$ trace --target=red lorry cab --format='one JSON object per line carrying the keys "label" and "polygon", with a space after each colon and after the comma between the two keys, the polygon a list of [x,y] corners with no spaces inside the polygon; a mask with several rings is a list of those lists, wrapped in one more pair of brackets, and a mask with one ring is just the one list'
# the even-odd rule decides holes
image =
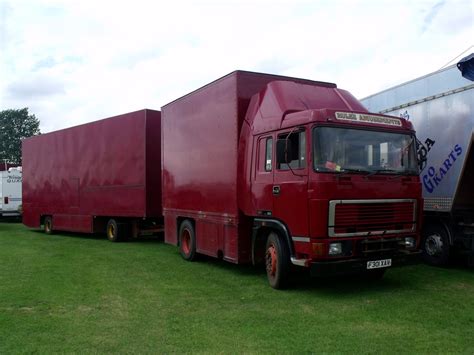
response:
{"label": "red lorry cab", "polygon": [[162,138],[163,206],[166,242],[179,245],[184,259],[193,260],[197,253],[221,258],[234,263],[265,263],[270,284],[277,288],[286,286],[292,264],[310,268],[315,276],[352,272],[366,272],[370,275],[382,276],[387,267],[409,264],[417,260],[422,199],[415,152],[414,133],[411,123],[401,118],[370,114],[349,92],[337,88],[335,84],[249,72],[236,71],[162,107]]}

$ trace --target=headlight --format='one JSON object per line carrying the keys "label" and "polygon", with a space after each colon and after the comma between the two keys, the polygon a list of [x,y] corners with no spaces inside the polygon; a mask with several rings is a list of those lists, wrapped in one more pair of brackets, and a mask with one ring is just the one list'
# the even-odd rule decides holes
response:
{"label": "headlight", "polygon": [[333,256],[336,255],[341,255],[342,253],[342,243],[338,242],[340,243],[330,243],[329,248],[328,254]]}
{"label": "headlight", "polygon": [[416,241],[414,237],[406,237],[405,240],[404,244],[406,248],[414,248],[416,245]]}

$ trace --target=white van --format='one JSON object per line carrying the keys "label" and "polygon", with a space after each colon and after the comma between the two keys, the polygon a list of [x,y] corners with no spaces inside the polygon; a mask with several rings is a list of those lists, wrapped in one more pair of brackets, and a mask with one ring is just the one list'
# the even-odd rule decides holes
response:
{"label": "white van", "polygon": [[0,171],[0,217],[21,216],[22,194],[22,167],[16,167],[14,168],[10,168],[6,171]]}

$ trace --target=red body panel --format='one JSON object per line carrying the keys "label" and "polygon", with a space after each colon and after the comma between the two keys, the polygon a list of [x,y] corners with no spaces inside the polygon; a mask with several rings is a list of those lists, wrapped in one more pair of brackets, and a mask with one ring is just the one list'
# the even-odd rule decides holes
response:
{"label": "red body panel", "polygon": [[99,216],[118,217],[160,217],[161,213],[160,111],[142,110],[26,139],[23,143],[23,223],[30,227],[39,227],[41,216],[52,215],[55,229],[68,231],[93,232],[93,217]]}

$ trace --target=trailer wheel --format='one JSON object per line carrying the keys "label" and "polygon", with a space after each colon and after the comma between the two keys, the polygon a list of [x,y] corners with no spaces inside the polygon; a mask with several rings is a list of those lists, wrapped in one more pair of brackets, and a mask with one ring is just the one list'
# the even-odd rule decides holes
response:
{"label": "trailer wheel", "polygon": [[125,224],[119,223],[117,223],[115,219],[110,219],[107,224],[106,232],[108,240],[112,242],[117,242],[121,241],[125,239],[124,233],[126,232]]}
{"label": "trailer wheel", "polygon": [[280,236],[273,232],[271,232],[268,237],[266,245],[265,260],[267,277],[271,287],[277,289],[283,289],[288,285],[290,268],[290,261],[288,247],[284,240]]}
{"label": "trailer wheel", "polygon": [[49,235],[53,234],[53,226],[52,217],[50,216],[45,216],[43,224],[44,222],[43,228],[44,226],[44,232]]}
{"label": "trailer wheel", "polygon": [[442,224],[430,224],[425,227],[422,234],[423,238],[422,243],[422,256],[424,261],[429,264],[435,266],[444,266],[448,264],[450,251],[450,247],[448,234],[446,230]]}
{"label": "trailer wheel", "polygon": [[179,247],[180,253],[183,258],[188,261],[194,261],[196,258],[196,241],[194,228],[192,223],[188,220],[184,220],[181,224],[179,231]]}

